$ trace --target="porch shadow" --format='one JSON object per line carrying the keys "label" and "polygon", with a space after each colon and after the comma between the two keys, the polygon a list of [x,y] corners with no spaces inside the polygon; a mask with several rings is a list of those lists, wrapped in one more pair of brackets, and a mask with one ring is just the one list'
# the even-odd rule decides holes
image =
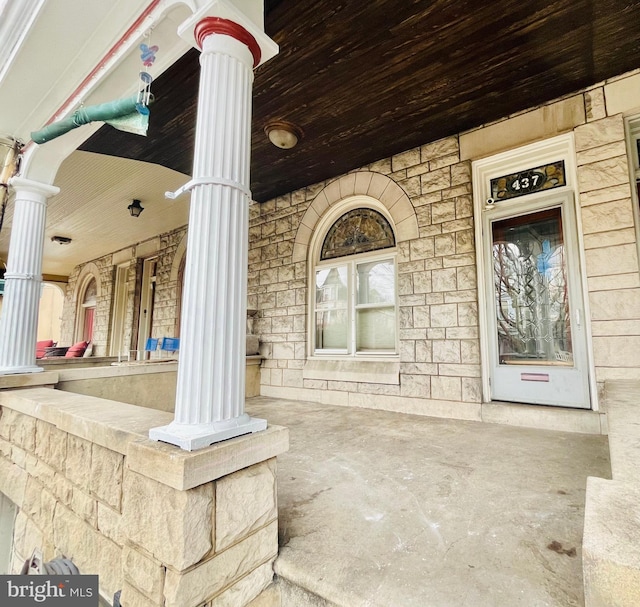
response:
{"label": "porch shadow", "polygon": [[522,428],[494,424],[438,419],[386,412],[259,397],[246,400],[248,412],[290,428],[290,451],[278,457],[278,486],[280,554],[275,565],[283,607],[324,606],[355,607],[515,607],[583,605],[582,542],[586,476],[610,478],[607,437]]}

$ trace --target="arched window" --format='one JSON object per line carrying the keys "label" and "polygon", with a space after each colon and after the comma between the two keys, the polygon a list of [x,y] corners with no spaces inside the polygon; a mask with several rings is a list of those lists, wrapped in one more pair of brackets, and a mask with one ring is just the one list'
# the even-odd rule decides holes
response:
{"label": "arched window", "polygon": [[315,262],[312,273],[312,352],[316,355],[356,356],[397,354],[397,331],[396,242],[390,220],[379,210],[366,206],[353,206],[364,201],[356,199],[330,211],[318,227],[312,254]]}
{"label": "arched window", "polygon": [[92,342],[96,307],[97,289],[97,284],[95,278],[91,278],[85,287],[80,308],[81,318],[78,326],[79,330],[78,340],[82,340],[88,342]]}

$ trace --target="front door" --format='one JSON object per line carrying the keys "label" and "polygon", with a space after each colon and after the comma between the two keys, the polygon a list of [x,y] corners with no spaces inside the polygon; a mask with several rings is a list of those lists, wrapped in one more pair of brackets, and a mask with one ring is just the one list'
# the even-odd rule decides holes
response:
{"label": "front door", "polygon": [[483,220],[485,280],[491,400],[497,400],[580,408],[590,408],[588,373],[587,343],[577,247],[575,218],[572,192],[546,196],[523,204],[523,199],[502,202],[485,211]]}

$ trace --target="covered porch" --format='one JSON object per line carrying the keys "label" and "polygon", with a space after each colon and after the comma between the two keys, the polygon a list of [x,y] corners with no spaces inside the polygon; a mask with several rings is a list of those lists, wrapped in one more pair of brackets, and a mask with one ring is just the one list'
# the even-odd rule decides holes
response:
{"label": "covered porch", "polygon": [[[289,451],[278,454],[277,477],[278,555],[274,565],[275,581],[250,605],[290,607],[484,606],[488,607],[584,605],[583,576],[583,537],[588,476],[612,485],[611,472],[608,438],[597,433],[559,431],[477,421],[444,419],[386,411],[256,396],[246,400],[247,413],[269,419],[269,428],[257,449],[271,449],[283,426],[289,428]],[[202,471],[225,468],[227,460],[254,456],[245,436],[192,453],[175,454],[173,448],[148,440],[148,429],[171,416],[171,402],[142,407],[64,390],[64,384],[50,372],[36,375],[41,382],[48,376],[59,389],[47,390],[13,379],[17,389],[0,391],[0,403],[6,420],[35,417],[34,453],[39,459],[45,452],[44,425],[61,438],[67,432],[67,456],[72,462],[77,442],[96,441],[103,447],[93,447],[93,458],[107,446],[124,455],[121,515],[110,514],[127,526],[130,502],[127,468],[177,487],[174,475],[190,486]],[[159,604],[214,604],[197,570],[185,570],[182,583],[161,576],[152,584],[142,571],[120,578],[119,568],[111,565],[100,573],[112,593],[125,585],[129,597],[142,595],[154,586]],[[26,438],[23,421],[8,432],[8,421],[0,428],[4,441],[18,442],[9,455],[25,452],[29,463],[31,447]],[[104,508],[99,498],[95,523],[115,556],[120,538],[112,521],[105,529]],[[639,395],[638,385],[612,384],[609,394],[624,409]],[[619,461],[631,461],[633,450],[619,423],[611,437],[616,445],[627,445]],[[64,507],[64,495],[58,496],[60,479],[50,488],[41,475],[37,481],[61,503],[58,510],[77,512],[74,500]],[[90,572],[89,554],[70,544],[65,548],[85,572]],[[34,527],[31,522],[17,537],[16,550],[35,540]],[[611,561],[633,557],[633,543],[625,548],[606,554]],[[17,468],[11,468],[11,490],[3,489],[18,504]],[[242,502],[242,510],[262,507],[266,493]],[[610,513],[591,515],[590,542],[594,545],[593,522],[608,524]],[[49,465],[60,468],[75,483],[79,482],[68,467],[53,460]],[[95,368],[73,370],[74,375],[95,375]],[[76,514],[90,523],[85,505]],[[623,519],[616,518],[616,529],[626,529]]]}
{"label": "covered porch", "polygon": [[582,545],[586,482],[588,476],[611,478],[607,437],[466,421],[439,419],[403,414],[258,397],[247,400],[248,411],[290,429],[290,450],[278,457],[279,556],[274,565],[284,606],[402,607],[490,607],[583,605]]}

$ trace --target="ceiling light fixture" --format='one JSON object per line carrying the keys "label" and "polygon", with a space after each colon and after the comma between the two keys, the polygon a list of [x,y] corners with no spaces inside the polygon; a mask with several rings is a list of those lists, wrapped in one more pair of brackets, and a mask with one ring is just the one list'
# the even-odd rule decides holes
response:
{"label": "ceiling light fixture", "polygon": [[62,245],[70,244],[72,241],[72,239],[68,237],[59,236],[55,236],[51,237],[51,241],[55,242]]}
{"label": "ceiling light fixture", "polygon": [[131,204],[127,207],[132,217],[139,217],[142,212],[145,208],[141,206],[141,201],[137,199],[133,199]]}
{"label": "ceiling light fixture", "polygon": [[301,128],[289,122],[282,120],[275,120],[266,124],[264,128],[265,133],[273,145],[282,149],[290,149],[294,147],[303,136],[303,132]]}

